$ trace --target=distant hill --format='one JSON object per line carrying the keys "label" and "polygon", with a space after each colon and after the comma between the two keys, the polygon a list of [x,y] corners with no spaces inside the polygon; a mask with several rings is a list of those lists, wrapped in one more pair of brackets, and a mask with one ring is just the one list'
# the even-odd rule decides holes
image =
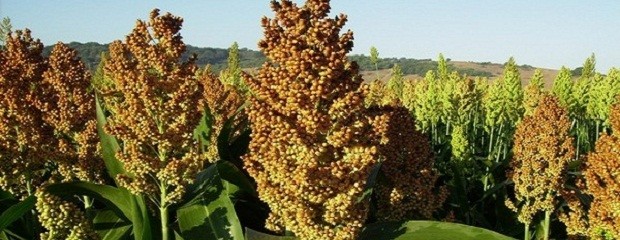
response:
{"label": "distant hill", "polygon": [[[385,80],[389,79],[390,70],[395,64],[399,64],[406,78],[420,78],[424,76],[426,72],[437,68],[437,62],[430,59],[396,58],[380,58],[375,69],[368,55],[349,55],[350,60],[357,62],[363,74],[367,80],[379,78]],[[455,70],[462,74],[475,77],[487,77],[491,79],[495,78],[501,75],[503,70],[503,64],[484,62],[480,63],[476,62],[452,61],[448,60],[448,66],[451,71]],[[216,73],[227,66],[228,50],[220,48],[197,47],[187,45],[187,53],[182,56],[186,59],[189,55],[193,53],[197,55],[197,64],[202,66],[210,64]],[[82,43],[76,42],[72,42],[67,44],[78,51],[79,55],[90,69],[95,69],[100,60],[100,54],[104,51],[108,51],[108,44],[102,44],[94,42]],[[241,48],[239,51],[241,67],[247,69],[255,69],[260,67],[265,60],[264,55],[258,51],[245,48]],[[528,65],[522,65],[520,68],[524,84],[528,82],[535,68]],[[542,69],[545,76],[545,81],[548,87],[559,70],[547,69]],[[44,50],[45,55],[49,54],[53,46],[46,46]],[[578,69],[576,69],[573,74],[579,74]]]}
{"label": "distant hill", "polygon": [[[197,64],[201,66],[211,64],[214,71],[219,73],[219,70],[224,69],[227,63],[228,51],[227,49],[215,48],[206,48],[196,47],[188,45],[187,48],[186,54],[183,55],[183,59],[187,59],[194,52],[197,56]],[[100,60],[101,53],[108,50],[109,44],[102,44],[94,42],[82,43],[74,42],[66,44],[79,52],[79,56],[91,70],[96,68]],[[265,60],[263,54],[258,51],[242,48],[239,49],[240,63],[242,68],[252,68],[259,67]],[[44,55],[49,55],[53,47],[54,46],[46,46],[44,49]]]}

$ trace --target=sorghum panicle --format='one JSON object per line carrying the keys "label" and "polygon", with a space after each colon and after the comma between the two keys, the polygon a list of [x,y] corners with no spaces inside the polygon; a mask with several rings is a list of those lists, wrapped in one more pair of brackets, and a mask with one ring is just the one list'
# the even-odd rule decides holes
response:
{"label": "sorghum panicle", "polygon": [[374,119],[375,133],[379,141],[379,153],[385,159],[382,163],[381,170],[387,181],[377,186],[378,218],[383,221],[397,221],[411,219],[431,219],[433,212],[442,206],[448,194],[446,186],[436,187],[436,183],[439,175],[434,166],[434,158],[431,146],[427,136],[420,131],[415,129],[415,121],[407,109],[400,107],[392,107],[389,106],[374,110]]}
{"label": "sorghum panicle", "polygon": [[38,88],[41,83],[43,74],[47,66],[46,60],[42,56],[43,44],[38,40],[32,39],[30,30],[16,31],[8,36],[5,47],[0,53],[0,103],[0,187],[19,196],[25,196],[32,193],[31,189],[26,189],[26,186],[36,186],[42,183],[42,171],[37,171],[44,168],[46,157],[53,153],[53,144],[45,144],[54,142],[52,128],[43,122],[43,113],[34,106],[39,101]]}
{"label": "sorghum panicle", "polygon": [[181,55],[186,49],[179,33],[183,20],[169,13],[160,16],[158,9],[151,11],[149,22],[138,20],[134,29],[126,38],[124,42],[116,41],[110,44],[110,55],[105,66],[104,75],[111,83],[106,91],[104,100],[107,108],[111,113],[105,131],[122,141],[123,150],[117,153],[118,159],[123,162],[128,174],[118,176],[123,186],[138,194],[143,193],[147,194],[160,193],[160,186],[164,186],[169,203],[177,201],[184,192],[184,186],[191,182],[195,173],[202,169],[205,159],[198,154],[192,134],[202,114],[201,103],[204,89],[196,77],[197,68],[192,57],[187,62],[180,62]]}
{"label": "sorghum panicle", "polygon": [[347,54],[352,48],[353,32],[339,34],[346,21],[346,16],[340,15],[335,18],[327,18],[330,8],[328,0],[311,0],[301,7],[288,0],[272,1],[275,18],[262,20],[265,36],[259,43],[260,48],[270,61],[264,64],[255,78],[244,75],[252,94],[248,111],[252,132],[249,152],[244,159],[245,168],[256,181],[260,198],[270,206],[271,210],[266,227],[275,231],[289,230],[302,239],[354,239],[367,217],[368,201],[357,202],[363,191],[368,175],[377,158],[377,148],[370,139],[372,130],[371,119],[365,113],[363,94],[368,88],[360,87],[362,80],[356,64],[348,62]]}
{"label": "sorghum panicle", "polygon": [[200,73],[200,80],[205,89],[204,90],[204,97],[206,106],[215,119],[210,133],[210,143],[207,150],[207,153],[209,161],[215,161],[219,160],[219,155],[217,147],[217,141],[218,137],[221,132],[224,125],[229,119],[233,118],[233,125],[237,125],[246,117],[244,112],[236,112],[243,104],[245,100],[241,94],[237,91],[233,85],[226,85],[221,82],[219,78],[209,71],[209,69],[206,69]]}
{"label": "sorghum panicle", "polygon": [[92,225],[78,205],[72,202],[64,200],[61,198],[47,192],[43,188],[36,191],[36,195],[37,199],[36,203],[36,207],[38,214],[38,220],[47,231],[41,234],[40,239],[73,239],[77,240],[88,239],[100,239],[99,235],[94,230]]}
{"label": "sorghum panicle", "polygon": [[593,197],[590,208],[588,212],[588,219],[590,228],[588,234],[590,237],[599,238],[603,235],[610,236],[613,238],[620,238],[620,166],[620,105],[618,103],[612,106],[610,113],[610,120],[612,127],[612,134],[603,133],[597,141],[594,151],[588,154],[583,173],[585,178],[587,192]]}
{"label": "sorghum panicle", "polygon": [[569,136],[570,122],[567,110],[562,107],[556,97],[546,95],[542,98],[532,116],[526,116],[520,124],[518,124],[514,138],[514,155],[510,165],[511,170],[508,174],[508,178],[513,180],[515,185],[515,195],[516,201],[507,200],[506,205],[518,214],[519,221],[526,224],[531,223],[535,214],[544,211],[554,211],[556,207],[556,201],[562,190],[566,177],[569,162],[574,155],[573,138]]}
{"label": "sorghum panicle", "polygon": [[56,153],[53,160],[57,163],[60,173],[65,180],[79,179],[84,181],[101,182],[104,167],[98,147],[99,139],[97,135],[94,94],[88,91],[90,83],[90,75],[84,64],[78,57],[76,51],[61,43],[57,43],[54,47],[48,60],[48,68],[44,73],[40,88],[39,100],[36,105],[43,114],[43,121],[54,129],[54,135],[57,142]]}

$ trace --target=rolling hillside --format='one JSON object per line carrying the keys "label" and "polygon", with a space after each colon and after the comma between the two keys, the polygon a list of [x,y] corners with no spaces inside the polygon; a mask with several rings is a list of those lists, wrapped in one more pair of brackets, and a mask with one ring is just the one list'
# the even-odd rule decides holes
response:
{"label": "rolling hillside", "polygon": [[[437,62],[430,59],[396,58],[380,58],[376,67],[372,64],[369,57],[365,55],[350,55],[350,59],[359,63],[364,78],[368,81],[378,78],[387,81],[390,76],[391,68],[395,63],[400,65],[407,79],[417,79],[422,78],[427,71],[437,68]],[[456,70],[463,74],[470,76],[488,77],[490,79],[494,79],[501,75],[503,70],[503,64],[497,63],[483,62],[449,61],[448,65],[451,70]],[[217,72],[226,67],[228,54],[228,50],[220,48],[207,48],[191,46],[187,46],[188,53],[183,57],[186,58],[192,53],[196,54],[198,58],[197,62],[201,67],[208,64],[212,65],[212,69]],[[100,54],[108,49],[108,44],[102,44],[93,42],[85,43],[72,42],[67,44],[78,51],[80,56],[86,64],[91,70],[96,67],[100,59]],[[246,69],[251,73],[265,61],[263,54],[258,51],[245,48],[241,48],[239,51],[241,66]],[[521,65],[520,70],[524,85],[526,84],[536,68],[528,65]],[[556,77],[558,70],[553,69],[542,69],[545,79],[546,86],[550,88],[552,80]],[[52,46],[46,46],[44,52],[45,56],[51,52]]]}

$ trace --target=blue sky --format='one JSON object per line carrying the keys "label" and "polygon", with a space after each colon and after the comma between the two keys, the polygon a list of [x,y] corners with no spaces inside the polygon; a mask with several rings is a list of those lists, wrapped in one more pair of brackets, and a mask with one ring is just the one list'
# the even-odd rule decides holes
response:
{"label": "blue sky", "polygon": [[[564,65],[572,68],[580,66],[591,53],[596,53],[598,71],[605,72],[613,66],[620,67],[620,1],[612,0],[602,1],[552,0],[543,1],[525,0],[518,1],[488,0],[468,1],[444,0],[332,0],[332,15],[343,12],[349,16],[348,28],[355,32],[355,45],[353,53],[367,53],[371,45],[377,46],[381,57],[436,58],[439,52],[454,60],[504,62],[511,56],[515,57],[517,63],[556,69]],[[146,19],[151,9],[159,8],[164,12],[170,12],[185,19],[182,34],[186,43],[203,47],[228,47],[236,40],[241,47],[256,49],[256,44],[262,35],[259,21],[262,16],[272,16],[268,0],[210,0],[174,1],[66,0],[60,1],[0,0],[0,16],[11,18],[14,28],[31,28],[34,36],[41,39],[45,44],[52,44],[58,41],[99,42],[103,43],[122,38],[132,30],[136,19]]]}

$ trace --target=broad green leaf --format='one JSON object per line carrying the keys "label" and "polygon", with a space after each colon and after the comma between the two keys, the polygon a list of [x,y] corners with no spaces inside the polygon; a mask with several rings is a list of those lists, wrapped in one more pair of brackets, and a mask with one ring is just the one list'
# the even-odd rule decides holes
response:
{"label": "broad green leaf", "polygon": [[200,174],[201,182],[197,182],[201,187],[194,189],[200,193],[193,199],[186,204],[180,207],[177,211],[177,215],[180,233],[181,236],[186,239],[243,239],[243,232],[232,202],[226,189],[222,183],[223,181],[219,173],[217,163],[212,165]]}
{"label": "broad green leaf", "polygon": [[116,213],[120,217],[126,220],[130,220],[133,214],[132,203],[132,195],[127,190],[110,186],[84,182],[72,182],[68,183],[63,183],[53,184],[46,187],[45,190],[50,193],[58,196],[62,196],[85,195],[93,198],[105,204],[108,208]]}
{"label": "broad green leaf", "polygon": [[212,175],[214,170],[217,170],[218,174],[223,186],[231,198],[239,197],[243,194],[249,194],[252,196],[258,196],[250,180],[233,164],[227,161],[218,161],[206,169],[198,173],[192,185],[187,186],[187,191],[181,202],[171,206],[171,209],[174,210],[180,207],[188,204],[193,201],[197,201],[197,199],[210,185],[213,177]]}
{"label": "broad green leaf", "polygon": [[107,240],[128,239],[130,233],[131,223],[120,218],[111,210],[98,211],[93,220],[94,228],[99,235],[102,240]]}
{"label": "broad green leaf", "polygon": [[[246,129],[247,124],[243,123],[235,125],[236,121],[235,117],[248,105],[246,103],[238,108],[233,116],[226,120],[217,138],[217,144],[218,152],[220,156],[221,160],[229,161],[238,164],[239,162],[238,160],[240,156],[244,154],[247,149],[247,145],[249,144],[249,131],[250,130]],[[235,132],[241,132],[241,134],[237,136],[233,136]]]}
{"label": "broad green leaf", "polygon": [[481,228],[454,223],[431,221],[408,221],[406,222],[377,223],[368,225],[362,232],[359,239],[363,240],[368,239],[382,239],[386,240],[391,239],[414,239],[449,240],[455,239],[464,240],[494,240],[513,239],[492,231]]}
{"label": "broad green leaf", "polygon": [[6,232],[0,232],[0,240],[9,240],[5,233]]}
{"label": "broad green leaf", "polygon": [[151,216],[148,211],[148,207],[143,197],[139,196],[132,195],[132,207],[133,213],[131,221],[133,225],[133,233],[135,239],[144,239],[146,240],[153,239],[153,232],[155,229],[151,227]]}
{"label": "broad green leaf", "polygon": [[249,179],[233,164],[229,162],[224,161],[220,161],[216,164],[218,169],[219,174],[222,179],[222,183],[230,197],[237,197],[243,194],[249,194],[252,196],[257,196],[257,193]]}
{"label": "broad green leaf", "polygon": [[249,228],[245,228],[245,240],[297,240],[297,238],[292,236],[278,236],[260,232],[254,230]]}
{"label": "broad green leaf", "polygon": [[115,154],[120,148],[116,138],[104,132],[104,126],[106,123],[106,118],[102,108],[100,102],[96,97],[96,104],[97,126],[98,134],[100,138],[101,144],[102,156],[107,170],[110,177],[116,181],[116,174],[127,174],[122,163],[116,158]]}
{"label": "broad green leaf", "polygon": [[32,210],[35,205],[36,199],[34,196],[30,196],[22,201],[10,207],[6,210],[0,214],[0,232],[4,231],[10,224],[19,219],[25,214]]}

